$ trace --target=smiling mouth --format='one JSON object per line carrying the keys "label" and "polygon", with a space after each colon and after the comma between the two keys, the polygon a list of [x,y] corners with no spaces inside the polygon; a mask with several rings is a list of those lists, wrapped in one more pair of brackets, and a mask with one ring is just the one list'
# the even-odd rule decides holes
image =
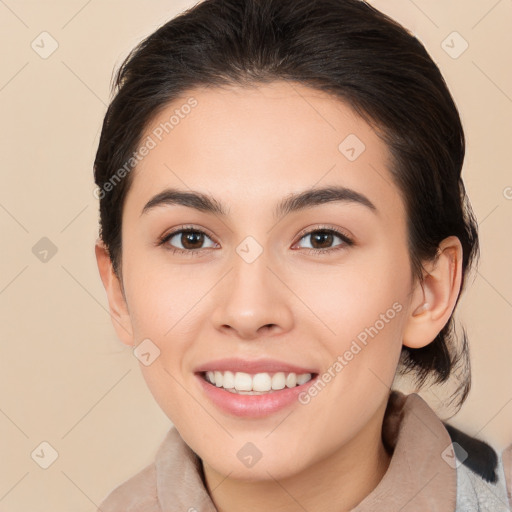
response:
{"label": "smiling mouth", "polygon": [[220,371],[208,371],[198,373],[205,381],[212,385],[234,394],[253,395],[258,395],[274,393],[278,392],[284,389],[294,388],[305,384],[316,377],[317,373],[305,373],[299,374],[292,372],[276,372],[270,373],[264,372],[253,374],[242,372]]}

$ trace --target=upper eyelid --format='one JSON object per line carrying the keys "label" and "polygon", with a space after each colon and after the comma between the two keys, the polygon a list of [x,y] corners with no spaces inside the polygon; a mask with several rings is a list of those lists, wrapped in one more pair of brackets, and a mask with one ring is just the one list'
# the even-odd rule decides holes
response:
{"label": "upper eyelid", "polygon": [[161,239],[167,239],[172,237],[179,233],[186,232],[196,232],[203,233],[214,241],[215,241],[215,237],[207,230],[205,228],[184,225],[170,231],[162,236]]}
{"label": "upper eyelid", "polygon": [[328,225],[319,225],[317,226],[305,228],[299,232],[298,236],[300,237],[299,240],[305,236],[306,236],[317,231],[325,231],[332,232],[339,236],[345,237],[352,240],[353,237],[347,233],[343,229]]}

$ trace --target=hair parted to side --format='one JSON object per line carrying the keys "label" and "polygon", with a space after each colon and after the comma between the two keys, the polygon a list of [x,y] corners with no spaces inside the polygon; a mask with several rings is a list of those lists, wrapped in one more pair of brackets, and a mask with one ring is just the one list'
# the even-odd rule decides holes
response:
{"label": "hair parted to side", "polygon": [[[461,177],[465,148],[465,138],[459,114],[441,73],[419,40],[396,22],[362,0],[205,0],[165,24],[135,47],[122,64],[114,79],[115,94],[106,112],[94,165],[95,184],[102,190],[116,172],[123,167],[137,148],[145,131],[158,113],[172,101],[198,87],[251,86],[281,80],[298,83],[326,92],[343,101],[372,126],[388,146],[391,156],[390,171],[406,205],[409,250],[412,277],[421,281],[423,277],[422,261],[435,261],[438,244],[449,235],[458,236],[463,249],[461,292],[468,273],[479,254],[477,225]],[[471,388],[469,349],[464,329],[458,351],[453,316],[430,344],[418,350],[403,346],[399,369],[402,374],[414,373],[420,388],[429,379],[435,384],[445,382],[456,369],[460,370],[459,384],[452,397],[460,408]],[[128,173],[110,191],[100,194],[100,236],[109,252],[114,270],[121,280],[122,243],[121,234],[123,204],[133,176]]]}

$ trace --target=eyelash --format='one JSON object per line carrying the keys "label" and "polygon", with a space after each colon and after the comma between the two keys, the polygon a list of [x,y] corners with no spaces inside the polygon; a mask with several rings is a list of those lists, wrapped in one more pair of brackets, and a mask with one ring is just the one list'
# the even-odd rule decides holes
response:
{"label": "eyelash", "polygon": [[[298,243],[304,238],[318,232],[330,234],[340,238],[343,243],[336,246],[325,249],[305,248],[309,253],[323,255],[336,251],[345,249],[354,245],[354,241],[347,235],[334,227],[328,226],[318,226],[311,230],[306,230],[299,233],[299,238]],[[157,246],[162,246],[165,244],[177,234],[182,233],[197,233],[206,235],[208,238],[212,239],[212,237],[202,230],[191,226],[181,226],[181,227],[160,237],[157,243]],[[165,248],[176,254],[184,254],[194,256],[201,254],[206,248],[198,249],[180,249],[169,245]]]}

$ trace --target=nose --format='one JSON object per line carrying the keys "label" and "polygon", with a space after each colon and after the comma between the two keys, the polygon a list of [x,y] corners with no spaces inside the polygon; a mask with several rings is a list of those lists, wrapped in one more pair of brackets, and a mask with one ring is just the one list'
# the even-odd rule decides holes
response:
{"label": "nose", "polygon": [[284,283],[285,279],[279,275],[279,269],[269,268],[264,251],[254,262],[248,263],[235,254],[231,271],[224,278],[219,284],[214,299],[216,305],[212,317],[215,328],[226,333],[232,332],[242,339],[249,340],[277,334],[289,331],[293,324],[293,316],[290,301],[293,294]]}

